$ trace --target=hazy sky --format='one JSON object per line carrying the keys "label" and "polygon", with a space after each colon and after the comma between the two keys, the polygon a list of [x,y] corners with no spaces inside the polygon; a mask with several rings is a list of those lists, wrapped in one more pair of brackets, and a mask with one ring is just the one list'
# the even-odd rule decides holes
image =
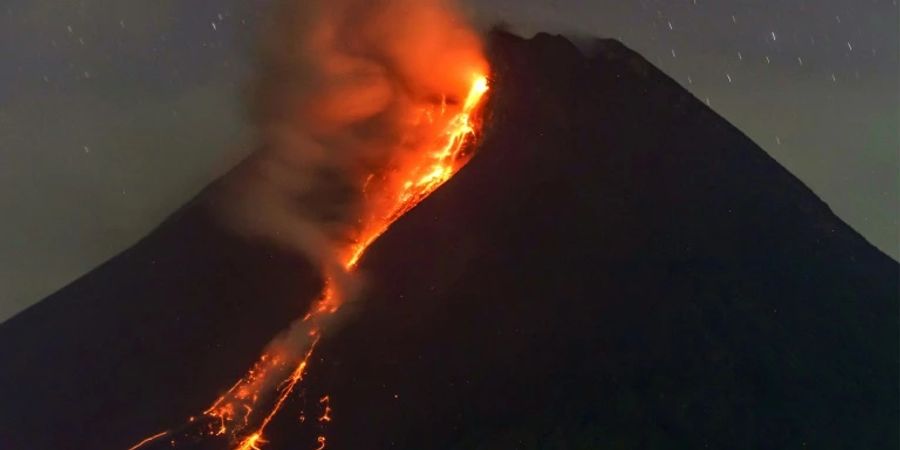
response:
{"label": "hazy sky", "polygon": [[[0,321],[59,288],[136,241],[202,187],[251,150],[241,108],[242,84],[250,70],[255,24],[269,1],[80,0],[6,0],[0,8],[0,210],[4,211],[0,235]],[[900,37],[897,0],[619,0],[467,0],[466,7],[484,22],[503,20],[522,33],[545,31],[619,38],[651,60],[736,125],[822,197],[845,220],[883,250],[897,259],[900,203],[898,196],[898,122]]]}

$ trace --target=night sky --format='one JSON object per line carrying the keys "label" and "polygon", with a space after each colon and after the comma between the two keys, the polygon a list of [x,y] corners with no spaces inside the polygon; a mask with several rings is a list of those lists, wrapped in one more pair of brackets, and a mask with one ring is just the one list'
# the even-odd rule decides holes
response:
{"label": "night sky", "polygon": [[[135,242],[207,183],[225,171],[252,149],[252,139],[243,114],[243,84],[252,68],[255,27],[268,1],[180,1],[89,0],[66,2],[43,0],[7,0],[0,11],[0,209],[5,212],[0,228],[0,321],[53,291]],[[636,49],[732,122],[814,190],[833,210],[879,248],[897,259],[900,200],[898,196],[898,91],[900,43],[897,0],[773,0],[752,2],[737,0],[618,1],[604,0],[468,0],[465,6],[484,24],[502,20],[524,35],[542,30],[580,36],[615,37]]]}

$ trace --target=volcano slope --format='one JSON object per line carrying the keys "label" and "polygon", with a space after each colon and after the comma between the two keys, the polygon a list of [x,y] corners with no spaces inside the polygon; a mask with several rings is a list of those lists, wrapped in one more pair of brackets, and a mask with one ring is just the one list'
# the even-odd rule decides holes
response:
{"label": "volcano slope", "polygon": [[317,273],[303,258],[264,244],[244,241],[217,224],[212,209],[208,192],[178,211],[145,239],[82,278],[0,325],[0,449],[125,449],[144,436],[181,423],[205,409],[255,362],[266,343],[295,318],[304,314],[309,301],[317,296],[322,284]]}
{"label": "volcano slope", "polygon": [[[368,251],[360,266],[368,281],[363,301],[348,306],[354,314],[322,341],[301,390],[267,429],[265,449],[313,448],[323,432],[329,449],[392,449],[803,448],[898,448],[898,265],[844,224],[816,196],[741,133],[636,54],[614,41],[596,41],[586,56],[563,38],[540,34],[529,41],[497,31],[490,36],[493,73],[490,110],[479,152],[456,176],[398,222]],[[140,437],[175,425],[201,411],[251,365],[266,341],[301,313],[322,285],[301,258],[230,236],[211,221],[201,200],[182,210],[144,241],[78,282],[0,326],[0,448],[125,448]],[[332,421],[315,420],[328,394]],[[170,448],[162,440],[144,448]]]}
{"label": "volcano slope", "polygon": [[[819,198],[740,132],[635,53],[614,41],[598,40],[586,57],[566,39],[541,34],[528,41],[499,31],[491,35],[493,87],[486,135],[477,155],[461,172],[396,224],[370,250],[360,266],[368,278],[367,300],[342,330],[324,343],[309,376],[306,403],[292,408],[311,410],[320,396],[328,393],[333,411],[326,432],[329,449],[407,449],[804,448],[898,448],[898,265],[838,219]],[[315,447],[294,414],[274,424],[271,433],[272,449]]]}

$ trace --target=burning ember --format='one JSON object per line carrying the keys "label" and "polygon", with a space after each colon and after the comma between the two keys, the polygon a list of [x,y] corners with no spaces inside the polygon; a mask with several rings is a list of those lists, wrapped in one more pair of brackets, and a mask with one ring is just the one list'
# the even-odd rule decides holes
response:
{"label": "burning ember", "polygon": [[[250,370],[198,418],[191,418],[186,437],[167,431],[148,437],[131,448],[136,449],[160,439],[167,438],[175,445],[183,439],[197,439],[197,435],[211,437],[220,436],[228,439],[235,450],[259,450],[266,441],[263,437],[266,427],[280,411],[298,383],[302,381],[310,360],[322,336],[328,318],[338,312],[347,294],[340,281],[356,270],[357,265],[367,248],[397,220],[454,175],[471,157],[470,149],[480,130],[480,109],[488,89],[488,79],[485,73],[473,72],[466,98],[452,99],[445,95],[440,101],[419,108],[409,120],[409,131],[417,135],[415,152],[404,152],[388,165],[388,171],[367,174],[364,184],[364,214],[359,220],[357,231],[350,242],[334,249],[342,264],[337,273],[326,273],[324,289],[320,297],[289,334],[296,335],[301,332],[306,338],[305,350],[298,355],[295,350],[275,341]],[[326,395],[320,402],[324,410],[317,422],[326,423],[332,420],[329,399]],[[317,449],[325,449],[326,436],[318,436]],[[281,380],[276,386],[271,380]]]}

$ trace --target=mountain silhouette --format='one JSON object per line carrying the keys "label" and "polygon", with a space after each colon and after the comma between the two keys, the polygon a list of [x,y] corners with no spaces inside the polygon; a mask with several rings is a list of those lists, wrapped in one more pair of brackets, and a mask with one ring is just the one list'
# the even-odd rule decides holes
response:
{"label": "mountain silhouette", "polygon": [[[348,320],[324,337],[302,388],[267,429],[265,449],[316,448],[316,436],[326,436],[329,449],[490,450],[633,448],[897,448],[899,415],[898,264],[864,240],[811,191],[748,138],[632,50],[613,40],[598,40],[578,48],[563,37],[539,34],[529,40],[496,30],[489,35],[492,83],[483,138],[471,163],[391,227],[368,251],[358,266],[367,287]],[[211,219],[202,195],[140,243],[87,276],[0,326],[0,394],[0,445],[4,448],[126,448],[140,437],[171,427],[200,412],[250,366],[267,340],[302,313],[322,282],[303,258],[228,234]],[[322,396],[329,396],[332,422],[297,419],[316,416]]]}
{"label": "mountain silhouette", "polygon": [[171,426],[199,413],[247,371],[273,336],[306,311],[309,302],[322,289],[318,273],[302,258],[265,244],[240,240],[217,223],[206,194],[182,208],[139,243],[78,280],[0,325],[0,399],[0,449],[125,449],[160,426]]}

